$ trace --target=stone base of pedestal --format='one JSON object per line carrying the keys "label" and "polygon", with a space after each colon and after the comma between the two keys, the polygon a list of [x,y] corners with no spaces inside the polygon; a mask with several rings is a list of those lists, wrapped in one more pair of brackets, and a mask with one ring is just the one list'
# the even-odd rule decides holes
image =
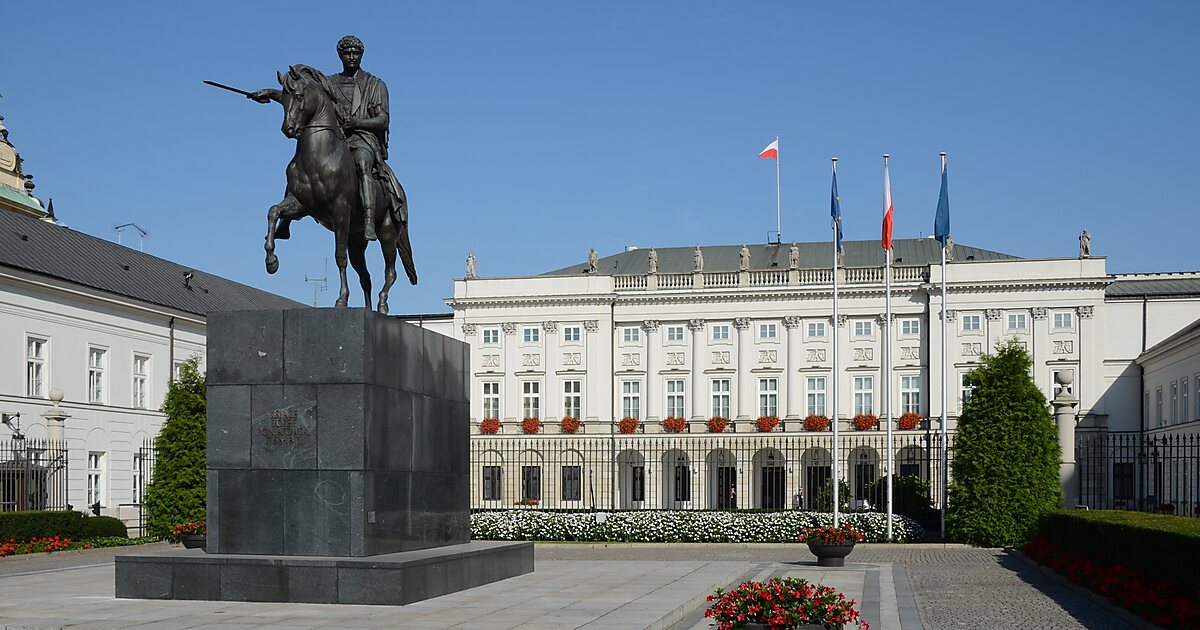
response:
{"label": "stone base of pedestal", "polygon": [[393,605],[408,604],[532,572],[534,568],[534,548],[531,542],[474,541],[464,544],[366,557],[278,556],[230,554],[206,554],[202,549],[169,551],[116,556],[116,598]]}

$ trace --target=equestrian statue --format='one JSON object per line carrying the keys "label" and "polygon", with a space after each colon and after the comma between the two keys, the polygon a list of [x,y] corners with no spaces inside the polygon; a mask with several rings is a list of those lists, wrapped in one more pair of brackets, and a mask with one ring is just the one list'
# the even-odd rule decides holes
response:
{"label": "equestrian statue", "polygon": [[296,153],[286,169],[287,186],[283,200],[269,208],[265,248],[267,273],[276,273],[279,262],[274,252],[276,239],[289,239],[291,222],[309,216],[335,234],[335,259],[340,273],[340,293],[335,305],[342,308],[348,305],[347,261],[355,268],[365,295],[367,309],[371,307],[371,282],[365,256],[368,241],[379,240],[385,264],[385,277],[376,310],[388,314],[387,295],[396,278],[396,256],[400,257],[411,284],[418,284],[408,233],[408,212],[405,192],[386,163],[389,125],[388,92],[384,82],[360,68],[364,47],[358,37],[346,36],[338,42],[337,49],[344,71],[328,76],[306,65],[292,65],[286,74],[276,73],[281,89],[263,89],[251,93],[211,82],[206,83],[241,93],[260,103],[280,102],[285,112],[281,130],[286,137],[297,140]]}

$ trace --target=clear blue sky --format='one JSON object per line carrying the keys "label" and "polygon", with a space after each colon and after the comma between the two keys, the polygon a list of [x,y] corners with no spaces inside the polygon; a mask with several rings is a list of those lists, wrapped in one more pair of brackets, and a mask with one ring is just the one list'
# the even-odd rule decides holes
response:
{"label": "clear blue sky", "polygon": [[[756,154],[778,134],[782,137],[783,239],[801,241],[828,240],[829,157],[837,155],[847,239],[878,239],[882,199],[882,153],[890,153],[898,239],[931,231],[939,184],[937,151],[948,152],[954,241],[1027,257],[1075,256],[1080,229],[1090,229],[1094,254],[1108,256],[1109,272],[1197,270],[1200,70],[1200,3],[1192,2],[532,2],[379,2],[372,15],[348,15],[358,4],[206,1],[181,3],[7,2],[0,8],[5,54],[0,109],[43,199],[53,197],[60,218],[75,229],[115,241],[114,225],[135,222],[150,232],[145,251],[305,302],[313,295],[303,276],[321,274],[327,257],[333,278],[332,236],[307,219],[280,248],[281,270],[269,277],[262,267],[266,209],[280,199],[294,143],[280,135],[281,110],[200,84],[204,78],[250,89],[275,86],[275,72],[297,62],[339,71],[335,43],[349,32],[366,42],[363,67],[388,82],[391,94],[391,164],[409,195],[419,287],[396,284],[391,301],[392,313],[442,312],[469,251],[477,254],[481,276],[534,274],[582,261],[592,246],[605,256],[629,245],[660,247],[763,242],[775,225],[775,168]],[[319,301],[329,306],[337,293],[333,283]],[[381,260],[374,246],[370,255],[377,277]],[[353,304],[361,304],[352,270]]]}

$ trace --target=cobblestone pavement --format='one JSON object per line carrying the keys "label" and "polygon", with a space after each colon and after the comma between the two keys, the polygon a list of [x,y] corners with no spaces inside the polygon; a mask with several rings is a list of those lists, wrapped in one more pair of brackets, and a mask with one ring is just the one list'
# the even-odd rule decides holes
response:
{"label": "cobblestone pavement", "polygon": [[[1130,628],[1127,624],[1002,550],[973,548],[959,545],[915,544],[911,545],[865,545],[857,548],[848,560],[858,563],[894,564],[906,568],[921,623],[930,630],[1015,628],[1056,630],[1065,629],[1112,630]],[[795,562],[811,562],[816,560],[803,545],[729,544],[641,544],[635,545],[537,544],[536,559],[576,560],[625,559],[672,561],[704,559],[709,560],[738,560],[756,563],[756,569],[773,562],[785,569]],[[872,628],[886,629],[873,623]]]}

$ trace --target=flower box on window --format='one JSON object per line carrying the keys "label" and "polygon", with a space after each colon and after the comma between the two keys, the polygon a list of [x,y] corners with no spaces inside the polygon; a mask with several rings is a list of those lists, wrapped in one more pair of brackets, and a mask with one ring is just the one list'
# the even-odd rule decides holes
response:
{"label": "flower box on window", "polygon": [[920,427],[923,418],[919,413],[909,412],[902,415],[898,420],[898,428],[901,430],[914,430]]}
{"label": "flower box on window", "polygon": [[729,419],[719,416],[714,416],[707,421],[707,427],[709,432],[714,433],[720,433],[725,431],[729,424]]}
{"label": "flower box on window", "polygon": [[825,431],[829,429],[830,425],[830,421],[827,416],[814,414],[806,417],[803,423],[804,428],[806,431],[815,432]]}
{"label": "flower box on window", "polygon": [[631,434],[636,432],[639,428],[641,424],[640,420],[629,416],[620,419],[618,426],[620,432],[624,434]]}
{"label": "flower box on window", "polygon": [[539,432],[542,427],[542,423],[540,419],[535,417],[532,417],[523,419],[522,424],[522,429],[525,434],[534,434]]}
{"label": "flower box on window", "polygon": [[480,432],[486,434],[498,434],[501,428],[501,422],[496,418],[485,418],[479,425]]}
{"label": "flower box on window", "polygon": [[779,423],[778,417],[773,415],[766,416],[761,416],[756,420],[755,425],[760,432],[769,432],[775,429]]}
{"label": "flower box on window", "polygon": [[564,416],[560,423],[560,429],[562,433],[572,434],[577,433],[581,425],[580,421],[577,417],[569,416]]}
{"label": "flower box on window", "polygon": [[853,419],[853,424],[857,431],[864,431],[876,428],[878,425],[878,417],[872,414],[858,414]]}
{"label": "flower box on window", "polygon": [[683,417],[667,416],[662,422],[664,428],[667,432],[676,433],[684,431],[687,427],[687,419]]}

